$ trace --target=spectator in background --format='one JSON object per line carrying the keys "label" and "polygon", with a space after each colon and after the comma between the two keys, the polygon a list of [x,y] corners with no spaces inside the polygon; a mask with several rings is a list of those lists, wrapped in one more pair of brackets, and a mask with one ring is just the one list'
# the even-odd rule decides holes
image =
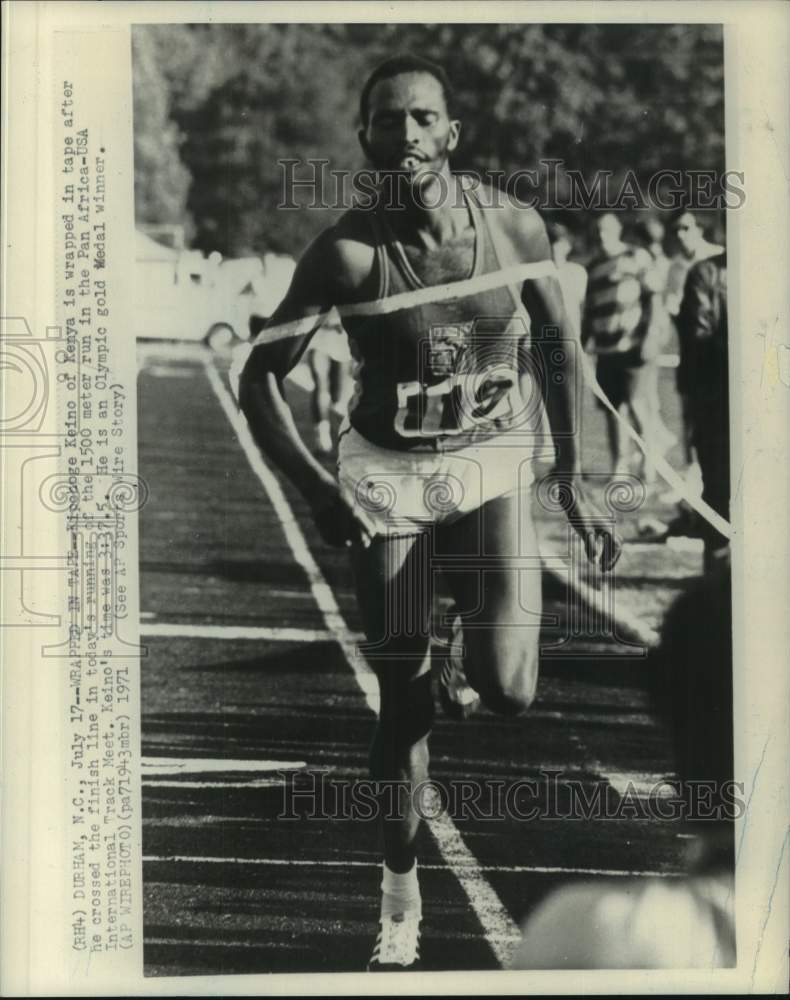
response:
{"label": "spectator in background", "polygon": [[[684,210],[675,216],[670,228],[674,251],[670,261],[666,298],[668,315],[677,321],[687,273],[693,264],[723,252],[723,247],[707,241],[697,218],[692,211]],[[687,483],[694,489],[694,482],[698,484],[700,475],[691,440],[691,416],[686,411],[687,396],[682,396],[683,408],[683,439],[686,463],[689,467],[686,477]],[[681,512],[672,529],[673,533],[685,533],[696,534],[697,520],[693,510],[681,504]]]}
{"label": "spectator in background", "polygon": [[524,924],[522,940],[511,963],[515,969],[614,969],[731,968],[736,962],[734,907],[734,855],[733,822],[740,807],[733,781],[731,593],[729,566],[725,561],[715,573],[698,580],[674,604],[666,617],[653,683],[653,701],[658,714],[672,728],[677,771],[685,785],[678,801],[686,804],[690,847],[685,878],[613,878],[577,883],[558,890],[541,902]]}
{"label": "spectator in background", "polygon": [[[626,244],[622,239],[622,224],[613,213],[605,213],[595,221],[595,234],[598,250],[588,268],[588,284],[582,324],[582,346],[596,357],[596,375],[598,383],[614,407],[625,420],[629,418],[650,448],[662,450],[650,394],[651,373],[646,363],[657,354],[654,348],[662,306],[651,270],[652,258],[646,249]],[[620,421],[604,406],[613,475],[622,475],[628,471],[629,439]]]}
{"label": "spectator in background", "polygon": [[[703,486],[702,498],[725,519],[729,519],[730,483],[728,381],[728,338],[726,254],[721,253],[694,264],[688,272],[677,320],[680,350],[677,384],[689,430],[690,441],[696,452],[701,469]],[[726,540],[707,522],[700,522],[699,527],[704,542],[706,569],[728,550]]]}
{"label": "spectator in background", "polygon": [[567,315],[576,333],[580,335],[583,308],[587,286],[587,274],[583,265],[567,260],[573,249],[573,239],[570,230],[560,222],[550,222],[547,227],[552,250],[552,254],[558,273],[558,278],[563,295]]}
{"label": "spectator in background", "polygon": [[[659,378],[660,372],[659,355],[667,349],[671,335],[671,324],[666,307],[670,261],[664,250],[665,228],[659,219],[652,217],[641,223],[637,230],[637,238],[651,256],[650,283],[660,298],[661,310],[656,303],[656,321],[653,340],[647,353],[643,352],[645,359],[644,386],[646,403],[651,407],[656,442],[661,454],[665,454],[675,443],[676,437],[666,426],[661,416],[659,392]],[[643,473],[646,482],[653,483],[656,477],[655,467],[645,458]]]}
{"label": "spectator in background", "polygon": [[696,217],[692,211],[683,210],[675,219],[670,228],[676,251],[671,258],[668,274],[667,287],[667,309],[671,316],[677,316],[680,307],[686,276],[691,266],[701,260],[722,253],[724,248],[707,241]]}
{"label": "spectator in background", "polygon": [[666,294],[668,288],[669,274],[671,263],[664,250],[665,228],[659,219],[654,217],[646,219],[639,227],[638,234],[641,242],[652,258],[652,268],[657,286],[661,291],[662,296]]}

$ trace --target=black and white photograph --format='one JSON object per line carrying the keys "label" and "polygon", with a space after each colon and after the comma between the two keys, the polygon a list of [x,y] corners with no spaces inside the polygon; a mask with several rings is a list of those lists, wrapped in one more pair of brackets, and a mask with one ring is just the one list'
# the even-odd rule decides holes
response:
{"label": "black and white photograph", "polygon": [[0,331],[2,852],[0,994],[21,996],[785,993],[788,971],[788,495],[790,388],[788,192],[787,7],[772,0],[525,3],[48,2],[3,4],[4,261]]}
{"label": "black and white photograph", "polygon": [[733,769],[726,215],[744,202],[743,177],[725,168],[723,31],[720,24],[349,24],[144,24],[133,28],[139,460],[151,496],[141,515],[141,628],[150,652],[142,667],[145,966],[151,976],[228,973],[611,968],[730,968],[736,961],[733,824],[745,806]]}

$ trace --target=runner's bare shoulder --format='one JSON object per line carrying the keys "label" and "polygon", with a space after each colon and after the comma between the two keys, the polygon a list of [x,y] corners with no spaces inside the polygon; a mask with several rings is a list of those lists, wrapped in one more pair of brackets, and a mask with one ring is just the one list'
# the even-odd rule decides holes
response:
{"label": "runner's bare shoulder", "polygon": [[325,256],[322,262],[333,306],[375,298],[378,286],[374,272],[375,256],[375,245],[373,231],[367,211],[359,209],[351,209],[340,218],[337,223],[324,233],[323,252]]}
{"label": "runner's bare shoulder", "polygon": [[[375,298],[379,278],[373,273],[375,250],[370,223],[362,212],[348,211],[335,225],[322,231],[309,245],[299,259],[288,291],[269,322],[269,326],[288,328],[287,324],[296,323],[316,317],[316,321],[333,306]],[[248,383],[272,373],[282,378],[294,367],[305,350],[311,334],[309,327],[303,334],[287,333],[270,341],[264,336],[260,338],[247,360],[242,373],[242,381]]]}
{"label": "runner's bare shoulder", "polygon": [[545,224],[537,210],[530,206],[506,198],[501,208],[490,209],[488,214],[494,218],[493,224],[501,227],[502,232],[513,248],[516,261],[530,263],[551,259],[551,251]]}
{"label": "runner's bare shoulder", "polygon": [[371,226],[360,211],[347,211],[336,223],[318,234],[300,256],[291,284],[276,317],[280,321],[294,319],[325,311],[334,306],[350,301],[358,301],[360,293],[365,291],[375,257]]}

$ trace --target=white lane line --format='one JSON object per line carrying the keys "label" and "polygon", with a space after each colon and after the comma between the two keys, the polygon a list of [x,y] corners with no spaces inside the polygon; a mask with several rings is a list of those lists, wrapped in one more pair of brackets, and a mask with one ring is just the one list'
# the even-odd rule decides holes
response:
{"label": "white lane line", "polygon": [[609,772],[603,771],[597,771],[621,797],[636,797],[646,799],[655,797],[662,798],[670,798],[676,794],[671,777],[666,774],[658,774],[646,772]]}
{"label": "white lane line", "polygon": [[[158,779],[181,775],[235,774],[242,773],[256,774],[302,770],[307,767],[306,761],[233,759],[221,758],[188,758],[144,757],[142,761],[142,780],[158,787],[264,787],[256,781],[208,780],[192,782],[186,781],[167,782]],[[674,793],[671,776],[664,773],[612,771],[603,770],[601,765],[591,762],[596,774],[618,792],[621,797],[671,797]],[[458,858],[460,868],[466,861],[462,851],[462,842],[454,824],[447,828],[444,814],[440,814],[440,818],[432,821],[436,824],[435,833],[443,838],[440,845],[444,856]],[[440,811],[435,799],[426,805],[426,812]],[[266,785],[276,786],[282,782],[280,778],[266,779]],[[572,777],[572,772],[565,770],[563,776]]]}
{"label": "white lane line", "polygon": [[[207,358],[205,368],[210,383],[234,430],[253,470],[261,482],[280,521],[295,558],[304,570],[327,627],[334,632],[370,708],[377,713],[379,706],[378,684],[372,671],[359,654],[356,644],[341,614],[333,593],[314,559],[292,510],[277,480],[260,455],[244,417],[236,408],[231,395],[211,362]],[[441,851],[449,851],[454,871],[483,929],[484,934],[500,965],[507,968],[513,946],[521,939],[518,927],[485,877],[481,874],[479,864],[463,842],[450,817],[444,816],[439,820],[428,821],[428,825]]]}
{"label": "white lane line", "polygon": [[221,406],[233,428],[251,467],[261,483],[276,513],[294,557],[307,576],[310,588],[327,627],[341,647],[363,693],[368,707],[376,714],[379,709],[378,681],[359,653],[355,639],[345,623],[332,591],[312,556],[301,528],[277,479],[262,459],[245,419],[236,406],[210,359],[205,358],[205,372]]}
{"label": "white lane line", "polygon": [[282,779],[254,779],[247,781],[179,781],[152,779],[143,774],[142,781],[147,787],[149,791],[163,788],[178,789],[189,788],[219,788],[224,789],[233,788],[254,789],[278,787],[282,785]]}
{"label": "white lane line", "polygon": [[635,712],[631,713],[617,711],[593,713],[569,709],[565,710],[543,709],[533,704],[530,708],[529,719],[541,719],[580,724],[599,723],[608,727],[629,726],[639,726],[652,729],[652,718],[645,712]]}
{"label": "white lane line", "polygon": [[[656,798],[671,798],[676,794],[669,780],[663,777],[656,776],[654,780],[634,780],[630,778],[618,778],[602,772],[600,777],[608,782],[622,798],[645,800]],[[282,785],[282,778],[254,779],[247,781],[228,781],[224,780],[204,781],[179,780],[175,781],[160,778],[143,773],[142,780],[150,789],[167,788],[235,788],[255,789],[269,787],[278,787]],[[460,836],[456,827],[450,819],[451,827],[446,827],[445,818],[442,814],[439,818],[431,821],[434,835],[440,834],[444,837],[441,846],[442,854],[450,860],[456,858],[459,862],[459,871],[463,866],[462,841],[460,845],[455,837]],[[516,869],[499,866],[489,867],[479,866],[474,870],[485,871],[507,871]],[[481,888],[470,883],[469,889],[480,894]]]}
{"label": "white lane line", "polygon": [[[143,855],[142,861],[146,863],[169,863],[270,866],[277,867],[372,868],[380,869],[381,863],[376,861],[315,859],[307,859],[170,855]],[[635,877],[676,878],[682,876],[683,872],[551,866],[534,866],[524,865],[502,866],[481,865],[476,862],[472,865],[475,877],[480,873],[571,875],[610,877]],[[450,871],[457,876],[459,872],[458,864],[420,863],[420,870]],[[217,822],[221,823],[222,819],[218,817]]]}
{"label": "white lane line", "polygon": [[[484,930],[486,938],[501,966],[507,969],[514,947],[520,942],[520,931],[485,876],[484,871],[500,871],[499,866],[481,866],[466,844],[451,817],[443,811],[435,789],[431,788],[436,814],[427,821],[443,859],[459,881]],[[429,814],[435,811],[427,801],[425,811]]]}
{"label": "white lane line", "polygon": [[140,623],[140,634],[151,637],[164,636],[168,637],[274,641],[293,642],[307,642],[336,641],[336,635],[329,630],[279,627],[177,624],[144,622]]}
{"label": "white lane line", "polygon": [[211,349],[199,342],[182,341],[154,340],[149,341],[137,339],[136,345],[138,368],[150,363],[150,358],[163,359],[169,361],[176,360],[193,361],[197,366],[201,365],[206,357],[211,355]]}
{"label": "white lane line", "polygon": [[165,365],[149,364],[145,369],[146,374],[153,377],[164,378],[194,378],[195,370],[193,367],[178,367],[174,365]]}
{"label": "white lane line", "polygon": [[234,940],[224,938],[217,940],[188,937],[179,938],[171,937],[154,937],[144,936],[144,944],[150,946],[169,946],[176,945],[180,947],[201,948],[220,948],[224,949],[231,948],[261,949],[261,943],[257,930],[253,935],[252,940]]}
{"label": "white lane line", "polygon": [[174,828],[215,826],[219,824],[225,826],[233,824],[250,825],[257,827],[259,821],[248,816],[235,817],[223,815],[219,816],[214,815],[202,816],[150,816],[143,818],[143,825],[149,827],[170,827]]}
{"label": "white lane line", "polygon": [[247,759],[145,757],[143,757],[142,761],[143,777],[158,775],[225,773],[239,772],[250,773],[261,773],[291,770],[300,770],[306,768],[306,762],[302,761],[253,760]]}

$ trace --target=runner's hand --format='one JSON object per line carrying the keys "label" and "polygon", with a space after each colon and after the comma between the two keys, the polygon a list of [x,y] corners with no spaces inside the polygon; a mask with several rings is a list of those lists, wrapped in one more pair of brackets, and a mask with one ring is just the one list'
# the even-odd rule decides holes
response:
{"label": "runner's hand", "polygon": [[352,509],[343,496],[337,483],[327,483],[318,495],[310,499],[311,510],[314,521],[323,540],[332,547],[341,547],[359,543],[367,547],[371,540],[369,532],[354,514]]}
{"label": "runner's hand", "polygon": [[566,511],[569,522],[583,541],[588,560],[605,572],[610,571],[618,561],[622,550],[622,543],[616,534],[611,519],[606,517],[590,502],[581,493],[578,487],[573,493],[573,499]]}

